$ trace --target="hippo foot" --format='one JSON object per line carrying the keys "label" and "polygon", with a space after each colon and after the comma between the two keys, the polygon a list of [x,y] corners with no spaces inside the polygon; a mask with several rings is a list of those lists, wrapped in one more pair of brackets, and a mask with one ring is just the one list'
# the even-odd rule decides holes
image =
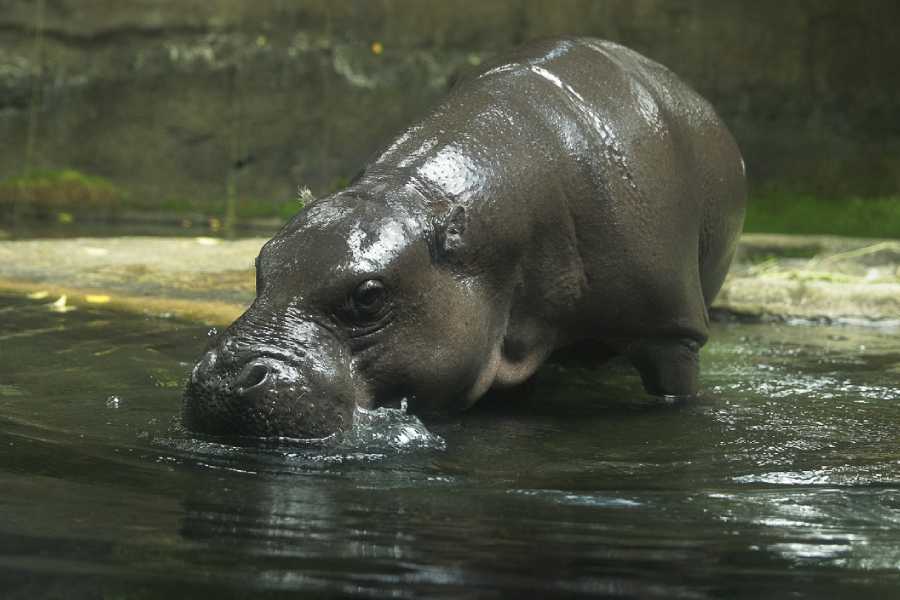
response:
{"label": "hippo foot", "polygon": [[681,403],[697,395],[699,374],[699,343],[691,338],[651,338],[634,342],[627,349],[626,354],[641,376],[646,393],[661,399],[665,404],[674,404]]}

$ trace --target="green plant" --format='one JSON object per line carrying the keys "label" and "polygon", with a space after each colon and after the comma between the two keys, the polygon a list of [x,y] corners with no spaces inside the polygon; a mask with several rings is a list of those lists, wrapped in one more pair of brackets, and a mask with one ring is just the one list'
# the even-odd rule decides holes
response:
{"label": "green plant", "polygon": [[45,218],[59,212],[77,213],[92,212],[110,213],[119,206],[125,197],[125,193],[121,189],[104,178],[88,175],[72,169],[52,171],[32,171],[24,175],[0,181],[0,210],[15,210],[17,206],[20,213]]}
{"label": "green plant", "polygon": [[860,237],[900,238],[900,196],[892,196],[868,198],[824,198],[806,194],[775,190],[764,190],[752,195],[749,201],[744,230],[748,232],[761,233],[826,234]]}

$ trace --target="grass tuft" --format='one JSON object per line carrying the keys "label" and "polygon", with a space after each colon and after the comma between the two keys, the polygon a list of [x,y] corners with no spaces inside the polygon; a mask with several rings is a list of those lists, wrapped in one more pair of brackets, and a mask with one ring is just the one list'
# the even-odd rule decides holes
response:
{"label": "grass tuft", "polygon": [[39,218],[48,218],[55,214],[90,211],[110,214],[122,203],[126,196],[123,190],[102,177],[88,175],[72,169],[33,171],[21,176],[9,178],[0,182],[0,212],[17,211],[21,214]]}
{"label": "grass tuft", "polygon": [[809,195],[770,190],[755,194],[749,199],[744,231],[753,233],[824,234],[858,237],[885,238],[900,238],[900,196],[892,196],[868,198],[825,198]]}

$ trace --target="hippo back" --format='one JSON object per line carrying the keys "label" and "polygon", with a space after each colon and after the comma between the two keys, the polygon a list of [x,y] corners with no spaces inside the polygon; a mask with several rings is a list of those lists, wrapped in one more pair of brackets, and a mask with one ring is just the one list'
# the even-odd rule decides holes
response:
{"label": "hippo back", "polygon": [[732,137],[709,104],[668,69],[620,45],[592,38],[568,38],[535,42],[461,80],[443,102],[421,122],[408,130],[370,167],[370,173],[400,170],[425,182],[451,202],[466,206],[478,241],[479,272],[496,269],[498,281],[506,276],[516,289],[510,310],[567,333],[560,342],[582,336],[626,339],[650,335],[681,335],[705,342],[708,326],[707,308],[723,282],[742,225],[745,199],[743,161]]}

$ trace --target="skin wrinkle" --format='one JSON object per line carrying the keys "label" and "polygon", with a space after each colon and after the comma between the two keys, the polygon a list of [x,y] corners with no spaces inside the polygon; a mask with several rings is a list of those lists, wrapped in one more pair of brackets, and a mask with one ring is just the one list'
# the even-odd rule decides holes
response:
{"label": "skin wrinkle", "polygon": [[[551,353],[572,343],[593,356],[625,355],[637,368],[649,393],[692,394],[697,386],[697,350],[707,336],[707,307],[722,283],[741,224],[744,199],[742,160],[733,140],[707,103],[666,69],[618,45],[584,38],[538,41],[459,81],[443,102],[398,137],[346,189],[307,205],[264,246],[256,264],[260,284],[256,301],[209,350],[195,369],[185,395],[185,423],[200,430],[263,435],[322,436],[350,422],[352,407],[396,402],[398,394],[409,398],[413,413],[444,412],[468,407],[492,387],[513,385],[528,379]],[[388,294],[368,322],[349,322],[362,314],[346,308],[358,286],[370,279],[379,281]],[[229,353],[236,342],[244,348],[273,349],[271,363],[252,364]],[[245,363],[266,376],[236,381]],[[302,351],[299,361],[283,358]]]}

